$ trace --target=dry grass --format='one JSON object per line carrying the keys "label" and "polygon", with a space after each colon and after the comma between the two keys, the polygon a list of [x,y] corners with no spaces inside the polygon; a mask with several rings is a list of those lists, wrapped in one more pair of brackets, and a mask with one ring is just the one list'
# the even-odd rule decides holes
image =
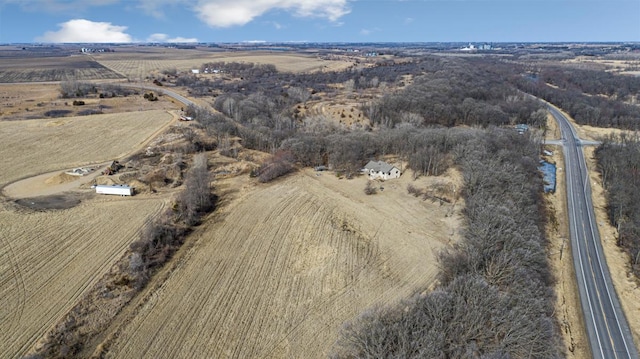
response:
{"label": "dry grass", "polygon": [[[309,169],[270,185],[256,185],[245,176],[229,179],[217,184],[223,200],[232,198],[195,234],[197,242],[182,262],[121,333],[117,333],[108,357],[126,358],[153,357],[189,358],[228,357],[256,358],[275,357],[316,358],[325,357],[337,336],[341,324],[373,305],[393,303],[433,284],[437,270],[434,253],[457,239],[458,213],[449,205],[442,206],[410,196],[405,189],[412,175],[407,174],[399,180],[386,182],[376,195],[366,196],[363,191],[366,179],[362,177],[351,180],[339,179],[330,173],[316,174]],[[422,179],[421,188],[433,179]]]}
{"label": "dry grass", "polygon": [[130,152],[172,120],[172,115],[165,111],[156,110],[140,112],[51,119],[0,122],[0,186],[21,178],[51,171],[70,168],[90,163],[102,162],[120,157]]}
{"label": "dry grass", "polygon": [[0,203],[0,294],[2,305],[0,311],[0,358],[20,358],[48,329],[62,318],[121,256],[131,242],[137,239],[137,235],[147,216],[159,213],[166,203],[157,198],[130,198],[96,197],[74,208],[62,211],[30,212],[17,211]]}

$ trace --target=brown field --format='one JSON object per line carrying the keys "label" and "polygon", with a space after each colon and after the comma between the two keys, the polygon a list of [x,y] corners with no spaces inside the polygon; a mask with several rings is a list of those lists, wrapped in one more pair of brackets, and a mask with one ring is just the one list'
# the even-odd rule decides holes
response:
{"label": "brown field", "polygon": [[0,121],[0,187],[18,179],[52,171],[66,169],[91,163],[103,162],[121,157],[137,148],[146,140],[171,122],[174,117],[166,111],[156,110],[128,113],[20,121]]}
{"label": "brown field", "polygon": [[[80,205],[66,210],[38,212],[26,209],[5,199],[0,199],[0,295],[3,304],[0,310],[0,357],[13,358],[22,356],[53,325],[60,320],[122,255],[130,243],[134,241],[148,216],[158,214],[165,205],[166,200],[162,196],[129,198],[95,197],[88,192],[65,196]],[[148,111],[122,114],[73,117],[51,120],[0,121],[0,187],[18,179],[50,171],[117,158],[138,148],[148,139],[172,122],[173,116],[165,111]]]}
{"label": "brown field", "polygon": [[88,80],[113,79],[123,78],[122,76],[115,72],[94,61],[90,57],[83,55],[74,55],[66,57],[36,57],[14,58],[0,58],[0,83],[42,82],[55,81]]}
{"label": "brown field", "polygon": [[360,177],[352,180],[340,179],[328,172],[319,175],[308,169],[273,184],[255,186],[244,176],[216,183],[226,202],[195,234],[195,244],[167,280],[139,310],[122,332],[117,334],[108,356],[115,358],[286,358],[324,358],[336,339],[342,323],[374,305],[390,304],[433,285],[437,271],[435,253],[457,239],[459,224],[458,205],[438,205],[409,195],[405,189],[408,182],[423,187],[429,181],[448,179],[421,179],[414,183],[409,172],[399,180],[384,182],[384,190],[368,197],[362,192],[367,179]]}
{"label": "brown field", "polygon": [[574,65],[578,64],[588,68],[600,69],[606,71],[632,75],[640,69],[640,56],[632,57],[625,60],[620,60],[601,58],[595,57],[579,56],[572,59],[561,61],[564,63],[568,63]]}
{"label": "brown field", "polygon": [[75,208],[58,211],[36,212],[18,210],[8,203],[0,203],[0,279],[0,358],[18,358],[24,355],[32,345],[70,310],[97,281],[120,258],[131,242],[137,239],[137,235],[148,216],[158,214],[166,204],[160,197],[151,198],[137,197],[131,198],[97,197],[83,202]]}
{"label": "brown field", "polygon": [[[79,116],[89,111],[103,114],[178,108],[184,105],[177,104],[169,97],[156,93],[159,101],[149,101],[143,98],[144,91],[140,90],[139,95],[132,95],[125,97],[100,98],[93,93],[91,97],[66,99],[60,98],[60,84],[54,84],[15,83],[17,84],[0,84],[0,120],[16,120],[53,118],[64,117],[51,112],[66,112],[65,116]],[[85,102],[85,106],[73,106],[73,100],[81,100]]]}
{"label": "brown field", "polygon": [[146,78],[151,74],[174,68],[179,71],[188,71],[197,68],[207,62],[248,62],[260,64],[274,64],[279,71],[288,72],[310,72],[322,70],[341,70],[354,64],[350,61],[337,61],[325,60],[309,55],[290,53],[256,52],[211,52],[191,50],[164,49],[164,53],[157,51],[144,53],[130,52],[102,53],[93,56],[99,63],[110,69],[131,79],[142,80]]}

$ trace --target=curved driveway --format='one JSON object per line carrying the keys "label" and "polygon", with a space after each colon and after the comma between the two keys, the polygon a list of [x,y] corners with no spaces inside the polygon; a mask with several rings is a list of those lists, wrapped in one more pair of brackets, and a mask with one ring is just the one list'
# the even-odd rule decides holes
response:
{"label": "curved driveway", "polygon": [[595,218],[586,163],[581,147],[585,144],[579,139],[574,127],[556,108],[549,106],[549,110],[561,127],[566,172],[567,198],[572,252],[584,319],[593,358],[603,359],[626,358],[638,358],[638,352],[634,345],[630,329],[612,283],[609,271],[603,251]]}
{"label": "curved driveway", "polygon": [[152,86],[144,84],[120,83],[116,84],[123,87],[138,89],[142,89],[146,90],[159,92],[163,94],[173,98],[182,103],[186,106],[193,105],[197,105],[195,102],[173,91],[161,86],[155,86],[157,85]]}

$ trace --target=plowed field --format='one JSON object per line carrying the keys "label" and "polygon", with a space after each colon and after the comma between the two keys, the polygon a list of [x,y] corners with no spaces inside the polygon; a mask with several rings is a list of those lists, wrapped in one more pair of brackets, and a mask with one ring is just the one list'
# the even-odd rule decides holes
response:
{"label": "plowed field", "polygon": [[19,358],[53,325],[73,306],[122,255],[130,243],[137,239],[138,232],[149,215],[158,214],[165,205],[162,200],[145,198],[116,198],[98,197],[82,203],[78,206],[68,210],[28,213],[0,207],[0,304],[0,358]]}
{"label": "plowed field", "polygon": [[233,192],[212,218],[195,233],[197,242],[174,272],[117,337],[107,356],[115,358],[324,358],[336,339],[342,323],[373,305],[391,303],[430,286],[437,271],[434,253],[457,238],[458,219],[457,206],[435,204],[409,195],[406,190],[410,175],[383,184],[385,189],[372,197],[363,193],[365,178],[346,180],[327,173],[319,175],[308,170],[288,177],[274,184],[260,186],[217,183],[218,190]]}
{"label": "plowed field", "polygon": [[79,166],[91,162],[102,162],[115,159],[130,152],[160,129],[171,121],[173,115],[161,110],[114,114],[18,121],[0,121],[0,183],[0,187],[9,182],[25,177],[51,171]]}

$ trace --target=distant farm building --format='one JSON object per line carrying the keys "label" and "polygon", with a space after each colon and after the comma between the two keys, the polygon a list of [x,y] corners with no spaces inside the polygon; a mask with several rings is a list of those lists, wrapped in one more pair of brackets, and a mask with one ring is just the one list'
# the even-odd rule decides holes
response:
{"label": "distant farm building", "polygon": [[379,179],[386,180],[390,179],[399,178],[402,172],[396,167],[385,162],[381,161],[369,161],[365,166],[363,172],[367,174],[370,179]]}
{"label": "distant farm building", "polygon": [[191,70],[192,74],[199,74],[200,72],[200,70],[198,69],[193,69]]}
{"label": "distant farm building", "polygon": [[132,196],[134,193],[134,188],[127,185],[97,185],[93,187],[95,188],[97,194],[105,194],[125,196]]}

